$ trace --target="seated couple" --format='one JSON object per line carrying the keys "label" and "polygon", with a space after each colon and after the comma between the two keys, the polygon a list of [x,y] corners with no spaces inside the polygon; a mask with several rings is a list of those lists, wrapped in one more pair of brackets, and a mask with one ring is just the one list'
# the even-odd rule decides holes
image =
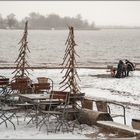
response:
{"label": "seated couple", "polygon": [[128,76],[129,76],[129,72],[132,71],[136,70],[135,69],[135,65],[131,62],[126,59],[125,62],[125,63],[121,60],[120,59],[117,67],[117,71],[115,75],[116,78],[122,78]]}

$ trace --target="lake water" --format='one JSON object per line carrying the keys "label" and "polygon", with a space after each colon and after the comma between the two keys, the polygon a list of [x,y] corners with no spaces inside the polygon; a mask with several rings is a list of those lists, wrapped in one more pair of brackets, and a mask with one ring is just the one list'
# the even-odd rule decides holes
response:
{"label": "lake water", "polygon": [[[75,31],[75,42],[77,43],[76,50],[80,57],[77,57],[77,61],[80,66],[86,66],[93,67],[99,65],[106,65],[112,63],[117,63],[121,59],[128,59],[136,63],[140,62],[140,29],[103,29],[101,30],[96,30],[90,31],[86,30],[82,31]],[[58,66],[62,63],[65,49],[66,48],[65,44],[68,34],[68,30],[28,30],[28,45],[31,52],[27,55],[31,66]],[[23,34],[23,30],[0,30],[0,66],[12,66],[18,55],[18,51],[19,47],[18,43],[21,38]]]}

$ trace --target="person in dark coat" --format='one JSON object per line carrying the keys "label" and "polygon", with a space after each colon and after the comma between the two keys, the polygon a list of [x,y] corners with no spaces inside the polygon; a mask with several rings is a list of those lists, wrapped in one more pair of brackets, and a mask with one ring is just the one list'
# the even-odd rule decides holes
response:
{"label": "person in dark coat", "polygon": [[123,74],[124,64],[122,60],[119,60],[119,62],[117,68],[117,72],[115,76],[117,78],[122,78],[123,76]]}
{"label": "person in dark coat", "polygon": [[122,73],[122,77],[126,77],[127,76],[126,69],[126,65],[123,61],[123,68]]}
{"label": "person in dark coat", "polygon": [[126,67],[126,75],[129,76],[129,72],[132,71],[136,70],[135,69],[135,68],[134,64],[126,59],[125,61]]}

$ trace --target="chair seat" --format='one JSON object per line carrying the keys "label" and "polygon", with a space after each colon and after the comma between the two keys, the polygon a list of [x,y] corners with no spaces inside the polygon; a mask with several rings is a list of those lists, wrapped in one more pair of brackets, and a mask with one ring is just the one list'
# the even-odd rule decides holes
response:
{"label": "chair seat", "polygon": [[79,111],[79,110],[74,108],[68,107],[68,108],[64,108],[63,106],[61,108],[61,106],[55,109],[58,111],[64,111],[64,109],[65,109],[65,112],[70,113],[78,113]]}
{"label": "chair seat", "polygon": [[62,103],[60,101],[56,101],[54,102],[43,102],[39,104],[41,105],[58,105]]}
{"label": "chair seat", "polygon": [[21,108],[17,107],[11,107],[7,106],[9,107],[4,107],[1,109],[0,110],[3,111],[10,111],[19,110]]}
{"label": "chair seat", "polygon": [[15,106],[33,106],[33,104],[27,103],[19,103],[15,104]]}
{"label": "chair seat", "polygon": [[44,114],[49,114],[60,115],[63,113],[59,111],[48,111],[42,110],[40,111]]}
{"label": "chair seat", "polygon": [[77,109],[71,108],[67,108],[66,111],[70,113],[78,113],[79,111]]}
{"label": "chair seat", "polygon": [[124,115],[118,114],[110,114],[112,118],[117,117],[124,117]]}

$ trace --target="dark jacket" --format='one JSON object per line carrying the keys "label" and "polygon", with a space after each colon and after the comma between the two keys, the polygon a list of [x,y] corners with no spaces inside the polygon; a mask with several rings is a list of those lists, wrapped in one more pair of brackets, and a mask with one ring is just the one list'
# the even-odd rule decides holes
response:
{"label": "dark jacket", "polygon": [[120,60],[117,67],[117,72],[115,76],[117,78],[121,78],[123,76],[123,72],[124,64],[122,60]]}
{"label": "dark jacket", "polygon": [[126,61],[127,69],[126,67],[127,71],[134,71],[135,69],[135,67],[133,63],[129,61]]}

